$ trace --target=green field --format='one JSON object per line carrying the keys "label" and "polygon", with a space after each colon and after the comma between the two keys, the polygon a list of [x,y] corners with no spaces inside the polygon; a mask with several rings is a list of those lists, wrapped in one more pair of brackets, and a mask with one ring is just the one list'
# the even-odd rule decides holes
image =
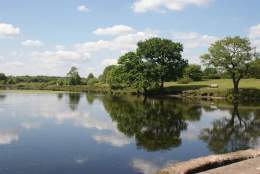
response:
{"label": "green field", "polygon": [[[179,84],[176,82],[167,82],[165,85],[164,93],[169,94],[182,94],[182,96],[191,97],[215,98],[217,97],[226,98],[232,98],[232,92],[233,84],[231,79],[218,79],[216,80],[205,80],[203,81],[193,82],[186,84]],[[239,86],[240,90],[240,98],[243,100],[259,100],[260,98],[260,79],[242,79]],[[208,86],[212,84],[217,84],[219,88],[212,88]]]}
{"label": "green field", "polygon": [[[215,80],[205,80],[196,82],[192,82],[188,84],[179,84],[176,82],[166,82],[165,85],[166,89],[168,87],[187,87],[187,88],[196,86],[199,87],[207,86],[211,84],[218,84],[218,89],[229,89],[233,88],[233,84],[231,79],[217,79]],[[260,79],[242,79],[239,86],[241,88],[255,88],[260,89]]]}

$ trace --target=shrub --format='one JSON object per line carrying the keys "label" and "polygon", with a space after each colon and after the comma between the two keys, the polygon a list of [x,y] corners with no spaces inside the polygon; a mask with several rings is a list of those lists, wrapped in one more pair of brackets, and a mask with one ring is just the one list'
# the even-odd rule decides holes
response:
{"label": "shrub", "polygon": [[188,77],[185,77],[180,79],[176,82],[179,84],[187,84],[193,81],[192,80],[192,79]]}

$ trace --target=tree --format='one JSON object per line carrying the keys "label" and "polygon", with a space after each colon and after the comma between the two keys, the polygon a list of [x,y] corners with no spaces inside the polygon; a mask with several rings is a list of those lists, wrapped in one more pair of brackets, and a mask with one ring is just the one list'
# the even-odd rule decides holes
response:
{"label": "tree", "polygon": [[200,81],[202,78],[202,73],[201,66],[199,65],[193,64],[189,64],[191,65],[188,65],[185,69],[184,73],[186,76],[194,81]]}
{"label": "tree", "polygon": [[160,87],[162,88],[166,80],[175,80],[182,75],[183,70],[187,63],[187,61],[182,59],[182,56],[183,48],[182,44],[166,39],[156,38],[152,38],[145,41],[142,41],[138,42],[137,54],[140,59],[141,60],[145,60],[146,62],[150,62],[150,64],[156,65],[158,79],[160,80]]}
{"label": "tree", "polygon": [[87,79],[91,79],[96,77],[92,74],[94,73],[89,73],[89,74],[87,78]]}
{"label": "tree", "polygon": [[250,42],[247,38],[242,38],[238,36],[234,37],[228,37],[222,40],[217,41],[213,44],[211,45],[209,49],[208,48],[209,53],[206,54],[201,56],[202,61],[207,65],[211,65],[220,70],[229,73],[233,81],[233,87],[234,85],[233,93],[235,97],[238,96],[239,92],[239,83],[242,78],[247,74],[250,63],[254,60],[255,54],[253,53],[253,49]]}
{"label": "tree", "polygon": [[219,79],[220,77],[220,76],[217,69],[212,67],[206,67],[203,72],[203,78],[210,79]]}
{"label": "tree", "polygon": [[71,85],[79,85],[81,81],[81,79],[79,75],[78,70],[76,67],[71,67],[70,71],[67,73],[68,80],[68,84]]}
{"label": "tree", "polygon": [[111,84],[112,75],[112,71],[113,71],[118,67],[115,65],[109,65],[111,66],[107,66],[104,70],[100,78],[100,79],[103,83],[110,84]]}
{"label": "tree", "polygon": [[146,93],[149,87],[150,88],[154,88],[159,85],[159,82],[157,76],[157,66],[156,66],[150,62],[147,62],[143,61],[141,57],[139,56],[134,52],[129,52],[119,58],[118,62],[118,66],[112,73],[113,81],[116,82],[120,83],[124,83],[128,86],[133,86],[137,88],[138,89],[142,89]]}
{"label": "tree", "polygon": [[257,59],[250,64],[249,73],[249,77],[251,77],[255,78],[260,79],[260,59]]}
{"label": "tree", "polygon": [[4,73],[0,73],[0,81],[6,81],[7,79],[6,75]]}

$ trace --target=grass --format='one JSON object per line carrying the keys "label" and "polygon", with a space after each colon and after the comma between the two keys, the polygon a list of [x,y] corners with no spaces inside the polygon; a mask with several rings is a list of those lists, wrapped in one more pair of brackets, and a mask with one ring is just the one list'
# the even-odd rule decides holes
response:
{"label": "grass", "polygon": [[[179,95],[187,97],[215,98],[219,97],[223,98],[227,98],[232,97],[232,91],[233,85],[231,79],[218,79],[216,80],[205,80],[196,82],[192,82],[187,84],[179,84],[176,82],[166,82],[164,90],[154,90],[150,91],[150,94],[155,94],[160,95],[162,94]],[[97,84],[90,86],[85,85],[71,86],[58,86],[54,84],[40,83],[35,82],[33,83],[21,83],[13,85],[0,85],[0,89],[27,90],[36,90],[59,91],[63,91],[82,92],[105,93],[116,95],[127,94],[136,94],[136,90],[131,88],[127,88],[115,90],[110,89],[109,85],[103,84]],[[240,93],[243,99],[251,99],[256,100],[260,99],[260,79],[243,79],[240,83]],[[212,84],[218,84],[218,88],[210,88],[209,85]]]}
{"label": "grass", "polygon": [[[188,88],[194,88],[199,87],[197,88],[207,87],[211,84],[218,84],[218,89],[223,90],[231,89],[233,88],[233,84],[231,79],[217,79],[215,80],[205,80],[196,82],[192,82],[188,84],[179,84],[176,82],[166,82],[165,85],[166,88],[170,87],[174,87],[179,88],[177,87]],[[240,83],[240,88],[255,88],[260,89],[260,79],[242,79]]]}
{"label": "grass", "polygon": [[[205,80],[196,82],[192,82],[188,84],[179,84],[175,82],[167,82],[165,85],[164,93],[173,94],[180,94],[180,92],[183,96],[190,97],[214,98],[219,97],[224,98],[228,98],[232,99],[232,94],[233,84],[231,79],[218,79],[216,80]],[[240,98],[243,100],[259,100],[260,98],[260,79],[242,79],[239,86],[240,90]],[[208,86],[212,84],[218,84],[218,88],[211,88]]]}

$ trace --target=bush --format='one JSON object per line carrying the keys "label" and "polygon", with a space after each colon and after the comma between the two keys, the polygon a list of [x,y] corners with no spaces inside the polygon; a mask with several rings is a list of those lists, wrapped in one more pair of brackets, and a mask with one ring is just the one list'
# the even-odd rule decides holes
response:
{"label": "bush", "polygon": [[185,77],[180,79],[176,82],[179,84],[187,84],[193,81],[192,80],[192,79],[188,77]]}
{"label": "bush", "polygon": [[185,76],[189,77],[190,78],[194,81],[200,81],[202,78],[202,73],[201,66],[199,65],[194,64],[190,64],[190,65],[187,66],[189,67],[186,67],[184,72]]}
{"label": "bush", "polygon": [[90,78],[92,79],[88,79],[87,84],[87,85],[92,86],[99,82],[100,81],[96,78]]}

